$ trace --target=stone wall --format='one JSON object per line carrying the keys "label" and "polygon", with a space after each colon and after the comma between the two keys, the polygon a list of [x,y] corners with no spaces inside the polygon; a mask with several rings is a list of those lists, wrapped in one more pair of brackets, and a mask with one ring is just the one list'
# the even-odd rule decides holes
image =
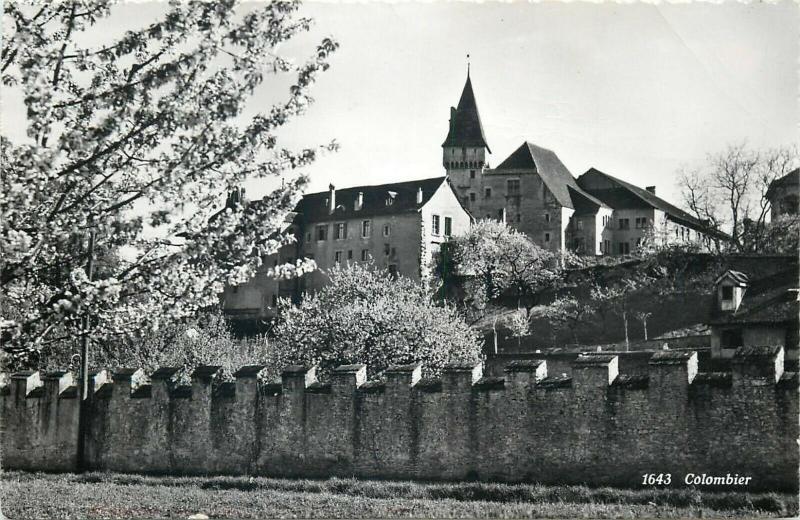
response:
{"label": "stone wall", "polygon": [[[780,347],[739,350],[730,373],[698,373],[695,352],[664,351],[652,355],[645,376],[619,374],[619,358],[606,354],[585,354],[574,359],[570,377],[548,375],[547,363],[540,360],[519,361],[506,367],[503,379],[482,377],[482,366],[450,366],[439,379],[420,379],[420,366],[401,366],[388,371],[383,382],[368,382],[363,364],[336,368],[329,382],[317,382],[312,368],[287,367],[279,384],[264,385],[256,379],[262,367],[244,367],[235,374],[235,382],[220,383],[216,367],[199,367],[193,374],[191,388],[172,385],[176,369],[159,369],[146,380],[141,370],[118,370],[110,381],[105,370],[93,375],[87,454],[92,469],[129,472],[212,473],[315,477],[340,476],[410,479],[477,479],[639,486],[645,473],[672,473],[673,486],[682,486],[685,473],[752,476],[750,489],[797,489],[798,427],[797,373],[783,373]],[[28,470],[71,470],[75,465],[78,407],[71,378],[68,374],[16,373],[2,390],[4,468]]]}

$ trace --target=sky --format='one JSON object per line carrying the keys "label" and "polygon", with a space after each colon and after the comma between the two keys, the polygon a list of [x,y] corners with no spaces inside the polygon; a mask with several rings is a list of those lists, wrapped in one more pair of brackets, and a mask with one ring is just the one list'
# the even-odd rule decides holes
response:
{"label": "sky", "polygon": [[[487,140],[492,150],[490,165],[496,165],[526,140],[556,152],[575,177],[592,167],[642,186],[657,185],[659,195],[679,204],[675,172],[682,166],[701,166],[707,155],[744,141],[757,150],[798,142],[798,57],[800,49],[800,8],[797,3],[759,4],[691,4],[475,3],[433,1],[428,3],[305,3],[300,12],[316,19],[311,31],[280,49],[302,61],[322,37],[333,36],[342,45],[313,89],[315,103],[305,115],[278,133],[287,147],[313,146],[337,139],[341,150],[322,158],[306,170],[311,179],[310,191],[325,190],[330,182],[338,187],[399,181],[443,175],[441,144],[447,134],[449,107],[457,104],[466,76],[466,54],[470,55],[471,77]],[[119,6],[98,37],[133,24],[145,24],[165,8],[164,4],[144,2]],[[286,84],[266,82],[254,97],[248,111],[264,110],[285,92]],[[263,181],[247,184],[251,199],[265,194],[272,184]]]}

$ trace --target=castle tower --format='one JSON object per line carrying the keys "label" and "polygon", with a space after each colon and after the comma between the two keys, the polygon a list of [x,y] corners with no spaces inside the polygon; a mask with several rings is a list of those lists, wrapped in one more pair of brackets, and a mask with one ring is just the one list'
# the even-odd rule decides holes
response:
{"label": "castle tower", "polygon": [[443,145],[443,164],[454,188],[459,197],[469,205],[470,201],[469,192],[477,193],[480,188],[482,171],[486,166],[486,154],[491,152],[485,138],[468,70],[466,82],[457,107],[451,109],[449,131]]}

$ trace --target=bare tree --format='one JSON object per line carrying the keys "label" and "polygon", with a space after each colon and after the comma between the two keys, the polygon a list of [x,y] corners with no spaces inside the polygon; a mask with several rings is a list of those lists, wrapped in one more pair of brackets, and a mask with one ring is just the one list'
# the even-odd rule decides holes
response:
{"label": "bare tree", "polygon": [[[766,195],[770,184],[796,167],[800,159],[800,155],[796,146],[777,148],[758,152],[750,149],[743,143],[729,146],[720,153],[709,155],[705,165],[694,169],[683,169],[679,172],[678,180],[684,204],[697,218],[706,222],[712,229],[729,232],[731,236],[729,247],[737,251],[762,251],[767,233],[770,205]],[[709,247],[714,240],[719,247],[718,239],[710,238]]]}
{"label": "bare tree", "polygon": [[652,315],[652,312],[638,312],[634,314],[638,320],[642,323],[644,331],[644,338],[646,342],[648,339],[648,335],[647,322],[648,318]]}

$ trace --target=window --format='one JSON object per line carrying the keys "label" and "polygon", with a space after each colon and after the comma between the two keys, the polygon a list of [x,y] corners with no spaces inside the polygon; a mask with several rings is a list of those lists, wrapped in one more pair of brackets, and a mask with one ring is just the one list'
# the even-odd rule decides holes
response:
{"label": "window", "polygon": [[389,264],[388,266],[388,270],[390,275],[393,279],[397,279],[398,278],[398,274],[397,265],[395,264]]}
{"label": "window", "polygon": [[722,286],[722,299],[725,300],[729,301],[733,300],[734,288],[731,286]]}
{"label": "window", "polygon": [[343,256],[343,252],[341,251],[335,251],[334,257],[334,261],[337,265],[341,263],[342,261]]}
{"label": "window", "polygon": [[386,243],[384,245],[384,254],[385,256],[389,256],[390,252],[390,244]]}
{"label": "window", "polygon": [[619,242],[618,245],[618,253],[622,255],[623,254],[629,254],[630,252],[630,244],[627,242]]}
{"label": "window", "polygon": [[452,218],[450,217],[445,217],[444,222],[444,236],[449,237],[452,235]]}
{"label": "window", "polygon": [[353,258],[353,250],[348,250],[347,253],[347,258],[348,260],[352,260]]}
{"label": "window", "polygon": [[328,229],[327,225],[318,225],[316,228],[316,233],[318,242],[319,241],[325,241],[327,238],[327,233]]}
{"label": "window", "polygon": [[385,224],[383,227],[383,236],[386,237],[390,236],[390,226],[389,224]]}
{"label": "window", "polygon": [[516,222],[519,223],[521,222],[521,214],[517,213],[516,216]]}
{"label": "window", "polygon": [[637,217],[635,220],[635,227],[638,229],[643,229],[647,227],[647,217],[640,217],[642,218]]}
{"label": "window", "polygon": [[578,230],[582,230],[583,228],[583,221],[581,220],[577,220],[577,228]]}
{"label": "window", "polygon": [[440,216],[438,215],[432,215],[432,234],[437,237],[440,233]]}
{"label": "window", "polygon": [[610,240],[605,240],[604,243],[604,251],[606,254],[610,254],[611,252]]}
{"label": "window", "polygon": [[603,241],[601,241],[603,240],[599,241],[599,251],[602,252],[603,252]]}
{"label": "window", "polygon": [[507,182],[507,196],[518,196],[520,193],[520,183],[519,179],[508,179]]}
{"label": "window", "polygon": [[485,194],[485,198],[491,198],[492,191],[491,188],[485,188],[484,192]]}
{"label": "window", "polygon": [[476,200],[476,194],[473,192],[472,191],[469,195],[469,198],[470,202],[475,202]]}
{"label": "window", "polygon": [[720,346],[723,348],[737,348],[743,346],[743,338],[742,329],[738,328],[736,329],[723,330],[720,337]]}
{"label": "window", "polygon": [[371,234],[371,221],[369,220],[363,220],[361,226],[361,236],[362,238],[366,238],[370,236]]}
{"label": "window", "polygon": [[474,170],[470,170],[470,177],[471,179],[475,179],[476,175],[476,171]]}
{"label": "window", "polygon": [[544,239],[545,243],[549,243],[550,241],[550,233],[548,232],[547,231],[544,235]]}
{"label": "window", "polygon": [[628,217],[623,219],[619,219],[619,228],[620,230],[624,230],[629,229],[629,221]]}
{"label": "window", "polygon": [[549,213],[545,213],[544,218],[545,218],[545,222],[547,222],[547,223],[551,222],[551,215]]}
{"label": "window", "polygon": [[362,249],[361,254],[361,261],[367,261],[369,258],[369,250],[367,249]]}
{"label": "window", "polygon": [[345,239],[347,236],[347,230],[346,223],[336,223],[334,230],[335,230],[334,237],[337,240]]}

